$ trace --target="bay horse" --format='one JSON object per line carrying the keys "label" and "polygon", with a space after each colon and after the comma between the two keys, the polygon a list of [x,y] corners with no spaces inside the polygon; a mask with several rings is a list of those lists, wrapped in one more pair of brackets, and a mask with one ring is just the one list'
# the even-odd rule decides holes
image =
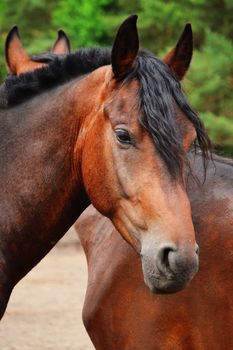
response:
{"label": "bay horse", "polygon": [[192,29],[188,24],[176,47],[163,62],[147,52],[140,51],[136,24],[137,16],[131,16],[123,22],[118,31],[111,51],[107,49],[84,49],[61,58],[57,57],[47,66],[21,74],[7,77],[1,90],[5,101],[1,109],[0,174],[1,197],[0,208],[0,317],[4,313],[11,291],[18,281],[44,257],[91,202],[104,215],[109,217],[124,239],[140,254],[145,282],[153,292],[173,292],[184,288],[198,270],[198,248],[196,243],[189,202],[183,176],[183,167],[186,162],[188,148],[196,138],[204,156],[208,154],[210,143],[200,120],[188,104],[181,90],[179,81],[188,69],[192,54]]}
{"label": "bay horse", "polygon": [[205,180],[201,157],[190,154],[191,162],[191,172],[201,180],[199,184],[188,169],[186,177],[187,188],[192,210],[193,221],[196,233],[196,238],[200,248],[200,268],[198,273],[187,288],[175,294],[153,294],[143,284],[143,276],[141,270],[139,257],[131,247],[117,234],[115,229],[109,220],[105,218],[91,206],[81,215],[75,225],[87,258],[88,266],[88,282],[83,313],[83,320],[87,331],[94,345],[97,350],[161,350],[226,350],[233,349],[233,276],[233,161],[213,155],[214,163],[209,163]]}

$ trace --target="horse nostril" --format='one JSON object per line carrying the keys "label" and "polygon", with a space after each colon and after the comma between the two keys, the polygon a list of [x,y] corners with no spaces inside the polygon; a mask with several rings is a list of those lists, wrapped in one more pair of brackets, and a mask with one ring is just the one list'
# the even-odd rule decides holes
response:
{"label": "horse nostril", "polygon": [[198,256],[199,248],[197,244],[194,250],[188,254],[185,254],[174,245],[167,245],[160,248],[157,258],[156,263],[157,267],[161,274],[169,278],[174,275],[181,274],[184,276],[187,275],[193,271],[197,271],[198,265]]}
{"label": "horse nostril", "polygon": [[167,268],[169,268],[169,263],[168,256],[171,250],[170,248],[165,248],[162,253],[162,264]]}
{"label": "horse nostril", "polygon": [[166,246],[162,248],[161,248],[158,254],[157,262],[157,266],[161,273],[166,273],[171,270],[169,259],[169,254],[172,252],[176,252],[177,250],[178,249],[174,246]]}
{"label": "horse nostril", "polygon": [[198,245],[196,244],[195,246],[196,250],[195,248],[195,252],[199,257],[199,252],[200,250]]}
{"label": "horse nostril", "polygon": [[161,244],[154,252],[148,245],[143,247],[141,253],[143,272],[145,283],[152,291],[173,292],[180,290],[189,282],[198,270],[198,247],[197,245],[177,247],[173,242],[168,242]]}

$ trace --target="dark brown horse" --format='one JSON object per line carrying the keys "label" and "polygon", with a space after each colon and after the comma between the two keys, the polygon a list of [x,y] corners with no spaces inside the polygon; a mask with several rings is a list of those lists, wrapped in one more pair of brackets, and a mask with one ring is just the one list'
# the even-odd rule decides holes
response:
{"label": "dark brown horse", "polygon": [[[93,207],[88,208],[77,221],[76,228],[87,257],[88,265],[88,283],[83,315],[84,323],[94,345],[97,350],[161,350],[226,350],[233,349],[233,280],[232,276],[233,266],[233,161],[214,156],[214,163],[209,164],[206,180],[203,185],[198,184],[191,175],[187,177],[187,186],[193,214],[193,219],[197,241],[200,247],[200,268],[198,273],[187,288],[181,292],[175,294],[157,295],[153,294],[143,284],[143,276],[141,271],[140,260],[134,250],[119,236],[110,221],[97,212]],[[192,169],[202,183],[204,176],[201,157],[190,155],[193,160]]]}
{"label": "dark brown horse", "polygon": [[[0,184],[1,188],[0,219],[0,315],[3,314],[12,289],[23,276],[44,257],[88,205],[92,202],[101,213],[110,218],[121,234],[141,256],[145,283],[154,291],[172,292],[184,288],[198,269],[198,258],[189,202],[185,187],[182,169],[187,160],[187,150],[196,138],[205,156],[209,142],[199,119],[189,106],[182,93],[178,79],[182,78],[190,63],[192,52],[192,38],[191,27],[187,26],[175,49],[167,57],[164,63],[149,53],[139,50],[135,16],[131,16],[122,24],[117,34],[112,51],[100,49],[81,50],[62,59],[56,58],[49,66],[6,79],[1,91],[5,101],[1,109],[0,148]],[[24,60],[23,71],[28,71]]]}

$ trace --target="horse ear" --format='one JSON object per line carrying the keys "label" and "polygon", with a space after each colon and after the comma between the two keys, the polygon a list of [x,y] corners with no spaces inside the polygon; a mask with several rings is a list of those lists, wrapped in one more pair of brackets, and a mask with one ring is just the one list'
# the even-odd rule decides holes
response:
{"label": "horse ear", "polygon": [[10,31],[7,36],[5,44],[5,54],[7,65],[11,73],[14,74],[19,75],[19,74],[35,70],[44,66],[44,63],[34,62],[31,59],[27,54],[24,49],[23,45],[20,38],[19,32],[17,26],[14,26]]}
{"label": "horse ear", "polygon": [[17,26],[14,26],[9,32],[6,39],[5,46],[5,55],[7,64],[9,69],[11,73],[16,74],[18,73],[18,70],[21,63],[26,61],[30,59],[29,58],[25,51],[20,38],[19,32]]}
{"label": "horse ear", "polygon": [[58,55],[61,54],[69,54],[70,52],[70,41],[66,34],[63,30],[60,29],[58,32],[58,37],[52,48],[51,52]]}
{"label": "horse ear", "polygon": [[114,76],[117,80],[123,79],[126,75],[133,67],[135,63],[135,60],[137,56],[139,48],[139,41],[137,29],[136,24],[138,16],[134,15],[129,17],[123,22],[118,30],[114,43],[112,50],[111,58],[112,62],[112,68]]}
{"label": "horse ear", "polygon": [[188,69],[192,58],[193,48],[193,40],[192,29],[191,24],[186,24],[186,25],[180,38],[179,39],[177,44],[175,48],[169,52],[163,61],[171,68],[179,80],[182,80]]}

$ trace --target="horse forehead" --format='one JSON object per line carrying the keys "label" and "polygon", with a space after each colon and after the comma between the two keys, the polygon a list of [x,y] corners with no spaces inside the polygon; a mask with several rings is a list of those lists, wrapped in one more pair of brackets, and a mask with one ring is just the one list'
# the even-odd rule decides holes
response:
{"label": "horse forehead", "polygon": [[124,100],[125,102],[126,103],[132,99],[136,99],[134,98],[138,96],[138,94],[140,85],[138,80],[137,79],[133,79],[133,80],[128,82],[125,84],[123,84],[119,90],[118,97]]}
{"label": "horse forehead", "polygon": [[133,80],[128,83],[123,85],[115,90],[112,95],[111,102],[112,106],[116,109],[121,113],[126,113],[138,106],[139,92],[139,83],[137,80]]}

